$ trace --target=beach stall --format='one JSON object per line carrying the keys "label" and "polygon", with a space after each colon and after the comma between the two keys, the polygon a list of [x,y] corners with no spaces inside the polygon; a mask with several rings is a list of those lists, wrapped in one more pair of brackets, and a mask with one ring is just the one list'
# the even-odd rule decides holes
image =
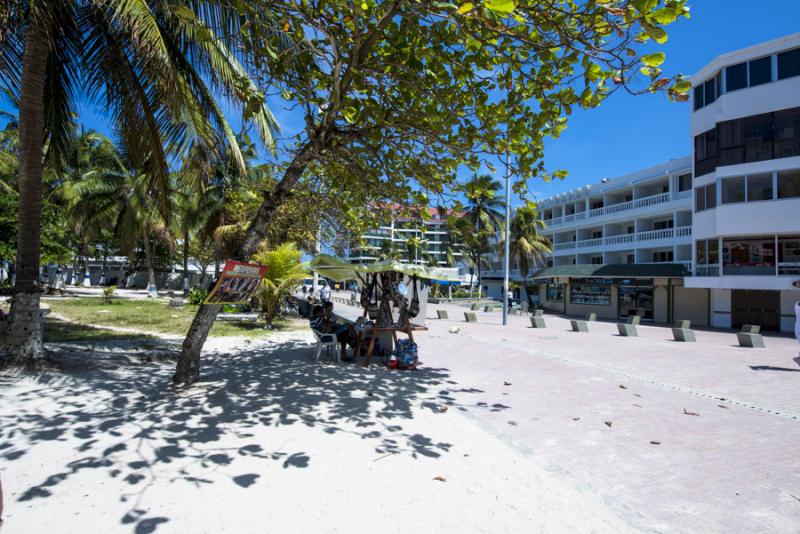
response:
{"label": "beach stall", "polygon": [[335,281],[358,280],[358,298],[355,312],[336,313],[338,317],[357,325],[360,337],[368,344],[364,366],[369,365],[377,342],[389,350],[405,344],[398,340],[398,334],[403,334],[413,343],[413,331],[426,330],[425,324],[427,299],[432,281],[451,281],[452,275],[440,268],[408,264],[395,261],[383,261],[370,264],[353,264],[325,254],[313,258],[309,265],[310,270]]}

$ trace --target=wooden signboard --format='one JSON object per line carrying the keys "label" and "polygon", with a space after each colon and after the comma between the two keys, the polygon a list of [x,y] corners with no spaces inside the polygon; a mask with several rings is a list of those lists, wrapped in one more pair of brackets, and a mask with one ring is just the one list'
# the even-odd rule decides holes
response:
{"label": "wooden signboard", "polygon": [[267,267],[260,265],[228,260],[216,284],[204,302],[204,304],[247,304],[252,298],[257,288],[267,271]]}

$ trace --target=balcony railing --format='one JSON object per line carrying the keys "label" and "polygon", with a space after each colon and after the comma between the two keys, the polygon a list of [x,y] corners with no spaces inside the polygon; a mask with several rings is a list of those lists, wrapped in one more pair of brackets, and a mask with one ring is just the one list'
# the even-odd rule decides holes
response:
{"label": "balcony railing", "polygon": [[582,219],[597,217],[664,203],[668,202],[672,199],[670,193],[666,192],[603,207],[580,212],[573,213],[562,217],[554,217],[544,221],[548,226],[552,226],[571,222]]}
{"label": "balcony railing", "polygon": [[603,244],[603,238],[594,238],[592,239],[581,240],[576,242],[578,248],[585,248],[590,247],[599,246]]}
{"label": "balcony railing", "polygon": [[553,249],[556,250],[565,250],[574,249],[576,246],[576,242],[572,241],[564,243],[558,243],[554,244]]}
{"label": "balcony railing", "polygon": [[625,234],[605,237],[604,239],[606,245],[613,245],[627,243],[632,243],[635,239],[636,234],[633,233],[629,234]]}

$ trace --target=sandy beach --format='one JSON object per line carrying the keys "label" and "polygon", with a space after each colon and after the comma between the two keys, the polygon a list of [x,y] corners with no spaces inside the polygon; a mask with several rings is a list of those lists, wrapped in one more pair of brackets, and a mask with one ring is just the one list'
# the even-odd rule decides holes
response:
{"label": "sandy beach", "polygon": [[220,337],[209,341],[201,385],[179,392],[168,386],[173,367],[168,353],[119,343],[95,347],[61,345],[61,351],[83,350],[69,372],[0,377],[0,468],[6,500],[3,534],[42,532],[164,532],[626,532],[634,529],[590,492],[583,491],[540,459],[502,441],[471,411],[502,412],[505,405],[473,386],[456,382],[447,369],[432,364],[412,373],[311,363],[310,335],[300,332],[279,334],[265,342]]}

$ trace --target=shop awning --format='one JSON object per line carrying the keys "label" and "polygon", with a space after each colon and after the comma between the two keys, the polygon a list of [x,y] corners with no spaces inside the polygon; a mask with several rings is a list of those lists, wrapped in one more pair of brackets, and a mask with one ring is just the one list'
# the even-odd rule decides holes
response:
{"label": "shop awning", "polygon": [[419,278],[442,282],[458,282],[457,278],[453,277],[448,271],[441,268],[407,264],[389,260],[367,264],[352,264],[329,255],[322,254],[313,258],[308,266],[309,270],[337,281],[355,279],[357,274],[395,271],[411,276],[415,275]]}
{"label": "shop awning", "polygon": [[599,265],[584,264],[574,265],[563,265],[544,268],[533,275],[531,279],[541,279],[558,277],[591,278],[679,278],[691,275],[682,263],[661,263],[647,264],[641,263],[639,264],[621,264]]}

